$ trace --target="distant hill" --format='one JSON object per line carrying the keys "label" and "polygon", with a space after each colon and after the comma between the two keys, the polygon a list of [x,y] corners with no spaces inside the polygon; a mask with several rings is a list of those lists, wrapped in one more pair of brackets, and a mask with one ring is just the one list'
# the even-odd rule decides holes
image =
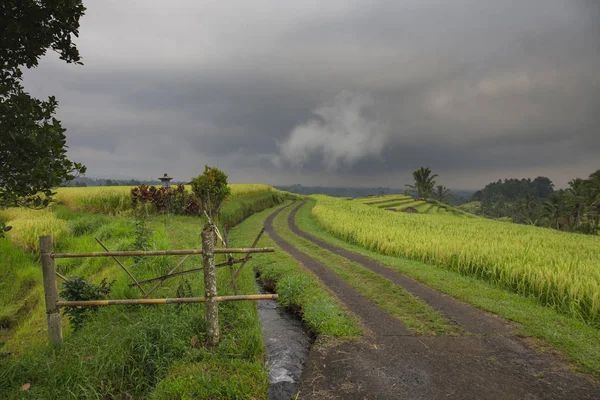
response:
{"label": "distant hill", "polygon": [[397,212],[406,211],[410,210],[419,213],[429,214],[448,215],[459,217],[468,218],[476,217],[475,215],[458,209],[451,206],[432,199],[425,200],[416,200],[412,197],[403,195],[385,195],[387,196],[375,197],[358,198],[351,201],[362,203],[369,206]]}
{"label": "distant hill", "polygon": [[[297,184],[287,186],[279,185],[273,186],[277,189],[304,195],[321,194],[337,197],[348,197],[352,198],[372,196],[377,196],[397,194],[406,194],[406,190],[402,188],[403,189],[384,187],[339,187],[317,186],[305,186]],[[451,190],[454,196],[449,199],[452,205],[467,203],[475,191],[455,190]]]}

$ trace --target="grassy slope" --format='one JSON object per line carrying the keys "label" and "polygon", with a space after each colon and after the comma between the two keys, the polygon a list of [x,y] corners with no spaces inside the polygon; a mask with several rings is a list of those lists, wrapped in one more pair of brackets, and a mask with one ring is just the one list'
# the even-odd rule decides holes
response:
{"label": "grassy slope", "polygon": [[[99,246],[93,238],[98,236],[112,250],[122,250],[131,249],[133,244],[134,224],[130,217],[117,218],[99,213],[92,214],[76,211],[84,208],[91,212],[103,212],[105,206],[113,206],[118,210],[116,203],[124,203],[124,199],[100,203],[113,195],[128,196],[129,187],[99,188],[65,188],[59,190],[60,197],[70,208],[59,205],[43,210],[16,209],[0,210],[0,217],[14,226],[8,235],[13,243],[6,240],[1,241],[3,261],[0,265],[0,277],[6,278],[0,282],[2,302],[0,306],[0,347],[4,345],[5,350],[18,351],[29,344],[45,342],[43,303],[43,293],[41,289],[41,274],[37,252],[39,236],[48,233],[53,235],[57,251],[71,252],[84,251],[99,251]],[[233,226],[253,213],[282,202],[283,198],[281,192],[273,190],[258,192],[265,185],[231,185],[235,196],[223,205],[221,223]],[[57,266],[59,272],[67,275],[74,274],[98,280],[111,277],[120,270],[111,259],[93,259],[75,260],[62,260]],[[183,217],[185,221],[200,224],[202,220],[194,217]],[[164,231],[162,236],[156,235],[152,240],[156,243],[164,240]],[[180,217],[160,217],[161,221],[167,219]],[[159,258],[156,263],[164,262],[165,258]],[[178,230],[171,230],[170,235],[176,234]],[[131,289],[127,289],[128,293],[133,293]],[[96,200],[92,195],[99,196]]]}
{"label": "grassy slope", "polygon": [[[7,240],[0,242],[4,262],[0,266],[3,304],[0,310],[0,323],[11,329],[1,335],[2,349],[23,355],[10,366],[11,360],[2,359],[7,387],[0,386],[0,392],[13,390],[21,379],[37,381],[35,388],[28,392],[34,397],[59,397],[70,391],[83,398],[127,392],[145,397],[160,378],[168,372],[165,366],[184,359],[189,352],[184,346],[182,352],[152,354],[155,366],[147,367],[130,352],[161,344],[163,350],[189,342],[194,333],[201,338],[203,324],[202,312],[195,312],[195,318],[182,314],[189,322],[172,320],[173,330],[161,327],[158,336],[166,341],[158,344],[140,339],[138,330],[156,329],[142,322],[148,316],[148,323],[170,317],[174,308],[150,307],[135,311],[122,307],[102,309],[97,313],[97,319],[77,335],[70,335],[70,330],[63,317],[66,339],[64,351],[57,352],[45,346],[46,336],[38,256],[28,254]],[[94,237],[99,237],[110,249],[119,250],[131,248],[133,240],[133,223],[131,219],[79,212],[60,206],[43,212],[44,216],[50,213],[54,223],[59,223],[62,230],[58,237],[56,251],[98,251]],[[242,386],[252,381],[258,397],[263,397],[266,384],[264,368],[253,364],[262,357],[262,345],[260,341],[260,328],[254,306],[247,302],[225,304],[221,308],[228,323],[237,325],[230,336],[226,334],[222,346],[225,353],[233,353],[227,342],[231,336],[234,347],[245,354],[245,359],[237,363],[251,362],[247,369],[252,375]],[[103,258],[61,260],[57,266],[58,271],[69,276],[77,274],[96,282],[105,277],[117,279],[111,298],[140,297],[136,289],[130,288],[127,277],[112,260]],[[179,248],[199,245],[198,234],[203,220],[194,217],[162,216],[152,218],[152,248]],[[222,213],[225,220],[234,225],[250,213],[283,201],[282,196],[269,193],[245,193],[225,205]],[[139,280],[163,274],[175,264],[166,257],[155,257],[133,267],[127,263]],[[106,367],[104,373],[115,376],[115,382],[106,382],[94,361],[88,362],[89,368],[82,371],[80,379],[71,379],[71,365],[82,366],[76,355],[86,358],[92,351],[88,344],[94,345],[97,355],[88,359],[102,360]],[[254,392],[244,387],[237,392],[221,392],[217,384],[215,391],[205,395],[212,399],[220,392],[226,398],[246,398]],[[117,378],[122,373],[110,368],[146,369],[147,379],[141,378],[133,384],[133,376]],[[174,279],[165,283],[152,297],[173,296],[181,280]],[[248,293],[255,292],[253,274],[249,269],[242,277],[241,288]],[[202,288],[201,275],[196,274],[185,277],[194,288]],[[115,357],[129,357],[131,361],[120,366],[111,364],[113,351]],[[99,343],[95,336],[110,324],[111,328],[106,334],[104,343]],[[231,367],[228,359],[221,368],[215,360],[215,373],[219,374]],[[28,221],[46,222],[47,218],[38,219],[38,211]],[[219,275],[220,282],[228,279],[228,271],[222,271]],[[120,342],[118,336],[130,334],[133,339]],[[51,368],[55,371],[48,377],[44,377],[44,368]],[[245,229],[243,224],[232,231],[232,235]],[[129,326],[129,321],[137,321],[136,327]],[[186,265],[200,262],[192,258]],[[37,230],[32,230],[31,236],[37,235]],[[178,372],[186,369],[178,365]],[[105,342],[113,348],[103,347]],[[20,227],[17,219],[14,227]],[[211,375],[210,367],[205,374]]]}
{"label": "grassy slope", "polygon": [[379,208],[395,208],[398,212],[410,207],[417,209],[420,213],[453,215],[459,217],[474,217],[474,215],[464,211],[430,199],[426,202],[422,200],[416,200],[412,197],[399,195],[388,195],[373,200],[370,198],[357,198],[352,201]]}
{"label": "grassy slope", "polygon": [[362,295],[378,304],[392,315],[400,320],[411,330],[419,335],[435,335],[453,333],[456,327],[443,317],[435,310],[419,299],[413,296],[400,286],[395,285],[388,280],[358,264],[350,262],[344,258],[328,251],[315,244],[296,235],[288,228],[287,219],[293,208],[289,207],[275,218],[274,225],[279,235],[298,249],[331,269],[344,280],[359,291]]}
{"label": "grassy slope", "polygon": [[398,257],[386,256],[343,241],[328,232],[312,217],[311,210],[316,201],[312,200],[297,213],[297,224],[305,231],[323,240],[379,261],[440,291],[472,304],[484,310],[492,312],[520,324],[519,334],[526,337],[535,337],[566,355],[570,361],[575,362],[582,370],[593,373],[600,378],[600,331],[578,320],[541,305],[532,297],[525,297],[508,291],[497,285],[452,271]]}
{"label": "grassy slope", "polygon": [[[232,302],[220,305],[222,328],[222,342],[215,350],[208,350],[201,346],[204,329],[204,309],[201,305],[138,307],[109,307],[99,310],[93,319],[77,334],[67,334],[63,345],[59,348],[42,345],[35,346],[14,360],[2,360],[0,391],[9,397],[52,398],[100,398],[130,394],[135,398],[180,398],[185,394],[195,398],[264,398],[267,390],[266,373],[262,364],[263,350],[260,325],[257,317],[255,304],[248,302]],[[201,219],[187,217],[157,218],[152,223],[154,231],[152,248],[199,247],[198,231],[201,227]],[[77,272],[96,281],[104,276],[115,277],[117,280],[111,298],[139,297],[137,291],[129,287],[129,280],[110,260],[99,258],[60,263],[60,269],[70,275]],[[120,231],[113,223],[124,223],[121,219],[75,212],[63,209],[59,210],[64,218],[69,217],[69,226],[83,228],[82,220],[89,222],[82,236],[68,236],[60,242],[71,250],[83,250],[94,236],[113,235]],[[131,268],[139,280],[165,273],[177,260],[157,256]],[[202,274],[192,274],[183,279],[178,278],[168,281],[152,297],[173,296],[179,284],[188,282],[193,290],[187,295],[202,295]],[[254,278],[252,270],[246,270],[240,277],[238,284],[242,293],[255,293]],[[131,240],[131,231],[122,230],[126,234],[103,238],[109,247],[120,248],[119,240]],[[222,270],[218,273],[219,287],[223,288],[228,278],[228,271]],[[17,389],[25,383],[31,383],[31,390],[21,394]],[[193,336],[198,336],[200,347],[196,348],[191,345]],[[231,233],[247,230],[247,225],[241,224]],[[199,256],[189,261],[187,268],[200,262]],[[229,371],[231,376],[227,379],[222,378],[224,371]],[[96,218],[107,219],[106,223],[98,224]],[[40,337],[45,340],[45,331]],[[153,392],[158,383],[159,389]]]}

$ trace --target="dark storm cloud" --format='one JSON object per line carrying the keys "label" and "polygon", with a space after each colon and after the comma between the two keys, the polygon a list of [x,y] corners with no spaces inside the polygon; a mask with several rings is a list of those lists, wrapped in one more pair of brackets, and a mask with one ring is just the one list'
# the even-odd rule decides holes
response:
{"label": "dark storm cloud", "polygon": [[265,2],[89,2],[78,42],[86,66],[66,66],[51,56],[26,76],[26,87],[39,96],[55,94],[60,102],[59,116],[67,128],[71,158],[87,163],[89,175],[149,178],[166,171],[184,180],[198,173],[206,162],[226,169],[233,181],[351,185],[404,185],[413,169],[429,164],[442,177],[445,185],[471,189],[501,177],[548,175],[561,186],[574,176],[583,176],[600,167],[596,160],[600,147],[600,4],[587,0],[474,1],[333,1]]}

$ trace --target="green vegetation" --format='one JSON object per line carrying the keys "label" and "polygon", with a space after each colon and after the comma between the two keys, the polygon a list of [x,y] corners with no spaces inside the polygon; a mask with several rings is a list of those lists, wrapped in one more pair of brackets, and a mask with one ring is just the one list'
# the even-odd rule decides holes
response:
{"label": "green vegetation", "polygon": [[472,195],[472,200],[480,205],[476,210],[479,214],[493,218],[508,218],[512,221],[517,223],[540,226],[565,231],[597,235],[600,230],[600,169],[590,175],[588,179],[577,178],[570,181],[568,189],[555,191],[552,181],[546,177],[538,177],[533,180],[529,179],[507,179],[491,183]]}
{"label": "green vegetation", "polygon": [[[52,95],[46,102],[32,97],[25,90],[22,84],[24,68],[31,69],[37,67],[41,57],[50,49],[59,54],[60,59],[68,63],[81,64],[79,52],[72,40],[78,36],[79,21],[85,10],[81,1],[63,2],[0,2],[0,25],[2,29],[2,38],[0,45],[0,119],[0,208],[25,204],[38,208],[47,206],[53,189],[66,181],[72,180],[78,173],[85,173],[85,166],[68,160],[65,134],[65,130],[54,116],[58,103]],[[10,229],[0,220],[0,238]]]}
{"label": "green vegetation", "polygon": [[410,207],[417,209],[418,213],[439,214],[452,215],[458,217],[472,218],[476,216],[432,199],[424,200],[416,200],[410,196],[402,195],[389,195],[375,198],[370,197],[364,198],[358,198],[351,201],[354,202],[382,209],[392,208],[396,211],[402,211]]}
{"label": "green vegetation", "polygon": [[[97,236],[112,250],[132,249],[135,239],[133,218],[83,213],[61,205],[43,210],[8,209],[3,211],[3,217],[11,217],[15,227],[9,234],[12,240],[0,240],[3,262],[0,266],[1,323],[6,332],[0,337],[2,351],[16,352],[17,356],[0,358],[0,392],[8,398],[118,398],[130,395],[134,398],[170,398],[178,393],[185,398],[265,398],[268,384],[264,366],[261,332],[255,304],[251,302],[233,302],[220,304],[222,339],[220,345],[210,351],[203,346],[205,330],[204,307],[198,304],[143,307],[133,306],[106,307],[89,316],[75,334],[67,324],[67,317],[63,318],[64,344],[55,349],[47,345],[39,259],[20,237],[35,237],[39,232],[46,233],[48,228],[58,226],[56,248],[57,252],[79,252],[98,251]],[[174,216],[165,214],[150,217],[149,221],[152,232],[148,242],[151,249],[199,247],[198,235],[204,219],[187,216]],[[141,293],[130,286],[128,277],[111,259],[105,258],[59,260],[57,270],[68,277],[80,275],[97,284],[105,278],[116,279],[110,298],[138,298]],[[283,201],[282,195],[271,190],[266,193],[254,191],[231,200],[221,209],[226,220],[238,223],[245,215],[239,210],[257,210]],[[139,281],[165,274],[179,260],[168,257],[152,257],[135,264],[132,259],[123,259]],[[167,280],[151,297],[173,297],[182,287],[185,295],[202,296],[202,273]],[[257,232],[256,227],[241,223],[230,231],[230,239],[248,247]],[[255,293],[254,272],[248,267],[237,281],[240,293]],[[219,292],[223,292],[230,280],[229,271],[223,268],[217,275]],[[235,376],[226,377],[222,374],[235,366]],[[25,393],[19,389],[26,382],[32,386]],[[211,388],[202,388],[206,382],[211,382]],[[185,371],[195,371],[192,379]],[[193,257],[187,263],[192,264],[199,257]],[[323,313],[317,306],[316,314]]]}
{"label": "green vegetation", "polygon": [[421,168],[413,172],[414,181],[414,185],[407,184],[406,186],[417,191],[417,199],[426,199],[432,195],[434,187],[436,183],[434,179],[439,175],[435,174],[431,174],[431,169],[427,167],[421,167]]}
{"label": "green vegetation", "polygon": [[1,264],[10,267],[2,267],[0,264],[0,328],[6,332],[0,334],[0,347],[8,338],[8,332],[5,330],[13,330],[17,328],[19,322],[23,320],[37,305],[43,298],[41,283],[41,275],[34,256],[25,253],[7,240],[0,240],[0,253],[2,256],[2,260]]}
{"label": "green vegetation", "polygon": [[442,203],[444,203],[446,199],[452,197],[452,193],[449,189],[442,185],[437,185],[433,193],[433,197],[438,201]]}
{"label": "green vegetation", "polygon": [[[58,203],[66,205],[71,209],[93,213],[100,213],[109,215],[126,216],[131,215],[132,205],[130,194],[132,187],[128,186],[104,187],[99,186],[85,188],[75,187],[59,188],[55,197]],[[290,197],[290,194],[276,190],[269,186],[260,184],[233,184],[229,186],[231,194],[224,206],[225,208],[229,202],[238,202],[243,199],[247,205],[255,202],[253,201],[247,201],[251,198],[266,197],[270,194],[280,198],[285,197]],[[186,186],[185,189],[190,190],[191,186]]]}
{"label": "green vegetation", "polygon": [[[359,335],[360,331],[356,320],[348,314],[314,276],[284,252],[280,250],[275,253],[266,253],[261,255],[259,260],[252,260],[246,265],[252,268],[259,274],[259,278],[265,287],[272,289],[279,294],[279,303],[301,316],[302,319],[313,332],[321,335],[340,336],[346,337]],[[273,210],[266,210],[250,217],[244,222],[244,226],[251,226],[248,236],[237,238],[230,235],[231,245],[252,242],[262,227],[266,218]],[[261,238],[258,244],[259,247],[276,247],[275,243],[265,234]]]}
{"label": "green vegetation", "polygon": [[301,229],[323,240],[356,253],[365,255],[418,280],[442,292],[472,304],[482,309],[499,315],[520,324],[518,335],[537,338],[562,352],[583,370],[593,373],[600,377],[600,331],[582,321],[541,305],[535,296],[525,296],[509,291],[501,284],[479,279],[475,276],[463,275],[456,271],[446,269],[396,256],[388,256],[346,241],[327,231],[312,215],[312,211],[317,202],[311,199],[307,205],[301,208],[296,215],[296,221]]}
{"label": "green vegetation", "polygon": [[156,390],[151,397],[154,400],[166,400],[179,399],[183,400],[204,399],[230,399],[234,400],[263,399],[268,388],[264,376],[264,368],[258,363],[233,359],[222,361],[207,361],[190,364],[175,365],[171,368],[167,377],[159,383]]}
{"label": "green vegetation", "polygon": [[344,280],[356,289],[364,296],[377,304],[401,321],[412,331],[418,335],[435,335],[453,333],[458,328],[421,300],[413,296],[400,286],[394,284],[388,280],[358,264],[353,263],[342,257],[328,251],[313,243],[294,234],[288,227],[287,219],[293,208],[289,207],[282,212],[275,218],[274,226],[279,235],[299,250],[313,258],[332,270]]}
{"label": "green vegetation", "polygon": [[313,209],[313,215],[328,231],[349,242],[386,255],[401,256],[457,271],[464,274],[499,283],[519,294],[532,295],[542,304],[546,305],[600,327],[600,238],[571,234],[521,225],[496,222],[480,218],[469,218],[459,219],[433,214],[420,215],[390,212],[351,201],[339,200],[323,196],[314,196],[318,203]]}

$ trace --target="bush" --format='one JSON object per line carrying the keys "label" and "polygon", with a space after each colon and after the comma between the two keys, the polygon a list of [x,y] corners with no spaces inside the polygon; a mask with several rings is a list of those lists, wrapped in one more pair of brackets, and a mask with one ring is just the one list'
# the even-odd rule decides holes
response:
{"label": "bush", "polygon": [[[104,299],[108,296],[115,281],[108,283],[105,277],[99,285],[93,284],[78,276],[74,276],[68,281],[62,283],[63,288],[59,294],[68,301],[78,301],[97,300]],[[79,330],[83,325],[86,319],[98,309],[94,307],[65,307],[65,314],[67,314],[74,330]]]}

